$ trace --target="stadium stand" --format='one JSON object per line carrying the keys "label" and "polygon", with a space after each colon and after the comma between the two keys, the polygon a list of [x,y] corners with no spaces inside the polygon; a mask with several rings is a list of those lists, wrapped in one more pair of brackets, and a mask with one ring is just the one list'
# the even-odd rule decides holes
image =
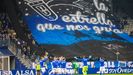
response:
{"label": "stadium stand", "polygon": [[[27,26],[23,20],[22,18],[22,14],[20,13],[16,16],[19,17],[19,24],[20,28],[24,31],[17,32],[20,30],[16,30],[16,28],[10,22],[10,20],[7,13],[1,13],[0,16],[0,47],[3,47],[1,48],[0,49],[0,56],[6,55],[7,54],[9,56],[14,56],[15,58],[15,68],[13,69],[29,69],[33,68],[33,64],[36,65],[45,59],[46,59],[45,61],[49,63],[49,62],[53,61],[53,58],[56,57],[60,57],[62,56],[58,55],[59,53],[65,56],[65,55],[68,56],[70,55],[65,54],[65,51],[61,52],[55,52],[55,54],[52,54],[54,51],[45,50],[45,46],[46,48],[47,46],[38,45],[32,36],[32,35]],[[100,56],[105,58],[105,62],[107,60],[118,60],[118,56],[120,56],[119,59],[127,60],[131,60],[132,54],[133,53],[132,49],[129,49],[129,51],[126,51],[123,47],[125,45],[116,42],[115,44],[109,43],[102,43],[103,46],[103,48],[99,48],[100,51],[101,49],[101,52],[98,51],[99,50],[92,50],[92,52],[88,51],[84,52],[82,52],[86,54],[90,53],[91,54],[93,51],[93,55],[86,56],[88,57],[86,58],[90,58],[90,61],[98,61],[100,57]],[[122,30],[126,33],[130,34],[132,37],[133,33],[133,20],[131,19],[125,18],[127,17],[121,18],[121,17],[119,18],[120,15],[118,15],[119,20],[116,21],[120,24],[118,27],[118,28]],[[66,57],[66,61],[70,62],[74,61],[78,62],[73,58],[75,57]],[[96,46],[99,47],[102,45],[97,45],[102,42],[97,42],[96,41],[95,45],[90,45],[90,49],[92,46],[95,49]],[[77,51],[81,52],[80,49],[82,47],[80,47],[76,45]],[[81,55],[77,58],[82,58]],[[25,34],[23,35],[25,36],[21,35],[19,38],[20,34]],[[94,42],[95,41],[91,41],[90,44]],[[107,51],[103,50],[105,49],[109,50]],[[81,45],[85,45],[83,44],[78,44]],[[52,47],[52,46],[48,48],[48,49]],[[6,48],[6,50],[4,49],[2,48]],[[70,47],[72,48],[76,47],[74,46],[75,47]],[[101,53],[102,52],[103,52],[103,54]],[[26,35],[26,39],[25,37]],[[87,48],[86,46],[85,48]],[[117,59],[116,57],[117,55]],[[66,48],[67,50],[67,47]],[[6,51],[7,50],[9,51]],[[47,52],[48,51],[50,52]]]}

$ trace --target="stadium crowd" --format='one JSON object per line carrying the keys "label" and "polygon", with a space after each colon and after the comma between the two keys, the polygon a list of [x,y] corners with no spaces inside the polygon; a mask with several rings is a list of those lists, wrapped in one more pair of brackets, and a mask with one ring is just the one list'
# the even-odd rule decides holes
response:
{"label": "stadium crowd", "polygon": [[30,38],[27,40],[32,40],[30,42],[32,43],[30,44],[29,45],[29,41],[26,41],[18,37],[16,32],[12,26],[10,22],[10,20],[8,16],[8,14],[4,13],[0,13],[0,46],[11,46],[11,47],[13,51],[12,51],[16,56],[20,56],[24,59],[28,59],[33,62],[39,62],[39,60],[43,57],[44,57],[47,52],[44,50],[40,50],[40,48],[36,43],[35,45],[35,41],[32,39],[31,34],[27,34],[27,36]]}
{"label": "stadium crowd", "polygon": [[[53,65],[52,64],[53,68],[57,68],[61,67],[59,68],[64,68],[64,66],[66,63],[66,61],[74,62],[77,61],[75,62],[82,61],[84,64],[83,71],[84,75],[86,75],[87,67],[86,68],[86,63],[89,61],[93,61],[100,60],[100,58],[96,57],[88,56],[87,58],[83,57],[75,57],[70,59],[66,59],[66,58],[62,56],[59,57],[55,56],[51,56],[47,51],[46,53],[45,49],[42,49],[42,47],[36,44],[36,43],[33,39],[31,35],[31,33],[29,33],[27,34],[28,38],[28,40],[30,40],[31,43],[29,45],[29,41],[27,41],[24,40],[18,37],[16,32],[12,26],[9,19],[8,15],[5,13],[0,13],[0,46],[6,46],[11,45],[13,50],[14,50],[16,56],[21,56],[23,60],[24,59],[28,59],[32,62],[28,62],[30,63],[32,68],[37,70],[40,71],[41,67],[49,68],[48,67],[50,66],[46,66],[49,64],[50,61]],[[128,19],[124,18],[119,20],[118,21],[120,25],[120,29],[123,29],[124,25],[128,25],[127,20]],[[121,47],[121,46],[110,44],[109,45],[105,47],[108,48],[112,48]],[[75,65],[73,62],[73,66],[75,69],[75,74],[77,71],[77,66],[79,65]],[[53,72],[57,72],[59,70],[57,69],[55,70],[53,70]],[[23,22],[22,25],[25,25]],[[63,69],[59,69],[61,70]],[[61,63],[58,63],[59,62]]]}

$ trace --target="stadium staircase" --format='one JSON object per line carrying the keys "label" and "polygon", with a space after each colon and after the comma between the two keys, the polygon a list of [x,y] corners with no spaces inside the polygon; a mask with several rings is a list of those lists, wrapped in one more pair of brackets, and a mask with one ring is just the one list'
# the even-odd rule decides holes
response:
{"label": "stadium staircase", "polygon": [[27,69],[26,65],[25,65],[22,63],[21,62],[16,56],[15,58],[15,69],[20,70],[18,69],[24,70],[22,69]]}
{"label": "stadium staircase", "polygon": [[17,53],[16,57],[20,62],[21,63],[28,69],[32,68],[31,67],[31,63],[30,65],[31,61],[30,60],[26,58],[25,60],[21,55],[20,53],[20,55],[18,54]]}
{"label": "stadium staircase", "polygon": [[[24,66],[26,69],[30,69],[32,65],[31,65],[31,62],[30,59],[27,58],[23,58],[23,55],[21,53],[18,53],[16,51],[17,48],[14,47],[16,45],[12,43],[12,44],[9,45],[8,48],[15,55],[16,58],[16,66],[18,66],[17,69],[20,68],[20,69],[23,69]],[[17,65],[17,64],[19,64]],[[19,65],[21,65],[19,66]],[[21,67],[20,67],[21,66]]]}

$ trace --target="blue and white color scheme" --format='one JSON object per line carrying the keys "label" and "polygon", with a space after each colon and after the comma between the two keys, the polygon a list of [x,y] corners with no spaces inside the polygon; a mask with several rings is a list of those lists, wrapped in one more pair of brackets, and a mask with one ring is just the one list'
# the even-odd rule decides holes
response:
{"label": "blue and white color scheme", "polygon": [[[31,30],[34,37],[39,44],[54,44],[65,45],[69,45],[87,40],[93,40],[112,41],[118,41],[129,42],[133,43],[133,39],[125,35],[124,34],[123,32],[118,29],[112,19],[113,16],[112,15],[110,12],[110,6],[108,6],[109,2],[108,0],[103,1],[101,0],[92,0],[87,3],[85,0],[75,0],[63,2],[62,0],[58,0],[58,4],[56,1],[57,0],[50,0],[46,2],[45,0],[24,0],[25,5],[27,5],[25,9],[25,20],[29,26],[30,30]],[[113,33],[124,39],[122,40],[110,37],[105,38],[101,38],[104,33],[109,35],[113,35]],[[93,9],[94,11],[91,10]],[[58,7],[58,11],[57,9]],[[101,37],[100,35],[101,33]]]}
{"label": "blue and white color scheme", "polygon": [[[128,73],[133,73],[133,61],[127,61],[129,62],[125,61],[105,61],[103,66],[100,66],[100,62],[88,62],[88,72],[86,73],[91,74],[98,74],[98,71],[101,69],[99,68],[104,66],[105,68],[104,72],[102,73],[107,74],[119,74],[123,73],[121,74]],[[65,71],[67,71],[63,74],[74,74],[74,68],[72,67],[72,63],[71,62],[67,62],[66,64],[66,68]],[[82,74],[82,70],[83,64],[82,62],[78,62],[76,63],[80,65],[78,68],[78,74]],[[52,68],[48,68],[47,71],[50,73],[52,71]],[[52,74],[48,74],[50,75]]]}
{"label": "blue and white color scheme", "polygon": [[[93,48],[85,48],[83,45],[89,45],[95,43],[100,44],[99,46],[99,47],[103,47],[104,46],[100,46],[101,44],[116,43],[123,43],[128,44],[126,43],[132,44],[133,42],[133,38],[132,38],[117,28],[117,25],[114,20],[114,17],[111,10],[111,2],[108,0],[18,0],[18,4],[22,10],[22,11],[24,14],[24,19],[28,26],[31,31],[34,38],[37,42],[38,44],[42,44],[46,46],[46,49],[53,51],[59,50],[60,51],[66,49],[75,51],[75,54],[77,49],[86,50],[93,50],[91,49],[97,50]],[[79,55],[78,51],[75,55]],[[98,46],[97,49],[99,49]],[[89,46],[92,47],[94,46]],[[52,45],[52,49],[51,47]]]}

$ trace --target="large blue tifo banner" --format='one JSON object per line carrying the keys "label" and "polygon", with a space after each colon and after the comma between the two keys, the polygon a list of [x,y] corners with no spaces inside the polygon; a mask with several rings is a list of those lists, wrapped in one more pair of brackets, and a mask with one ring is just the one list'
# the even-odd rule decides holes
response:
{"label": "large blue tifo banner", "polygon": [[[29,28],[31,31],[34,38],[37,42],[39,44],[43,44],[47,50],[51,51],[52,53],[59,54],[56,52],[60,52],[66,56],[82,55],[86,55],[89,53],[94,53],[89,50],[104,50],[108,49],[104,46],[108,46],[110,44],[116,45],[116,44],[120,46],[124,49],[130,49],[124,46],[125,44],[132,47],[133,39],[125,33],[118,29],[119,24],[117,24],[115,20],[116,20],[114,15],[112,13],[111,6],[112,8],[111,1],[109,0],[17,0],[18,4],[24,15],[24,19],[27,24],[28,24]],[[71,54],[70,51],[74,51],[76,53],[71,52]],[[81,53],[81,50],[85,50],[83,51]]]}
{"label": "large blue tifo banner", "polygon": [[[104,66],[100,66],[100,62],[98,61],[94,62],[88,62],[88,69],[87,73],[90,74],[99,74],[99,71],[101,71],[105,74],[122,74],[126,73],[124,74],[129,74],[133,73],[133,61],[127,61],[129,62],[125,61],[114,61],[116,62],[112,61],[108,61],[104,62]],[[73,67],[73,63],[71,62],[67,62],[65,70],[64,68],[55,68],[57,69],[53,68],[50,68],[50,64],[47,69],[44,70],[44,69],[45,68],[41,69],[42,75],[50,75],[54,74],[55,69],[56,71],[58,70],[58,72],[55,73],[58,74],[64,74],[68,75],[66,74],[70,75],[74,75],[75,73],[75,68]],[[77,74],[82,74],[83,63],[82,62],[78,62],[75,64],[79,67],[76,68],[77,72]],[[63,71],[62,72],[62,73],[59,72]],[[102,71],[101,69],[102,67]]]}

